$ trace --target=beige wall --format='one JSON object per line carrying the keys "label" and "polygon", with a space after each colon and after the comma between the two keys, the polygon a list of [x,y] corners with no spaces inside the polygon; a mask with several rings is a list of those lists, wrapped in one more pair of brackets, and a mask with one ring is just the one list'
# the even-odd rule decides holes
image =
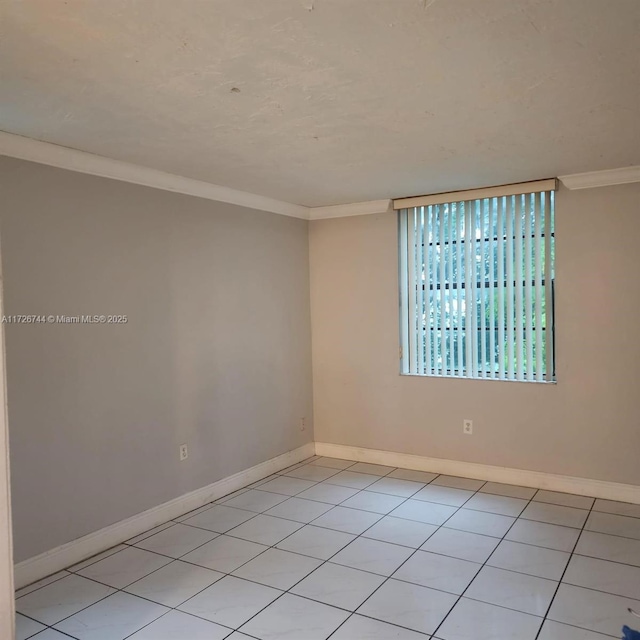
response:
{"label": "beige wall", "polygon": [[[297,447],[313,439],[309,309],[308,222],[10,159],[0,158],[2,260],[5,272],[5,314],[126,314],[130,321],[125,325],[6,325],[13,511],[16,561],[23,560]],[[189,460],[180,463],[177,449],[183,441],[189,444]],[[307,430],[300,433],[299,420],[307,416]]]}
{"label": "beige wall", "polygon": [[[556,199],[557,266],[556,271],[556,307],[557,385],[399,376],[397,226],[394,213],[311,222],[310,239],[315,433],[318,441],[636,484],[640,484],[640,342],[638,335],[640,324],[640,184],[570,192],[562,188]],[[462,435],[462,419],[474,419],[474,436]]]}

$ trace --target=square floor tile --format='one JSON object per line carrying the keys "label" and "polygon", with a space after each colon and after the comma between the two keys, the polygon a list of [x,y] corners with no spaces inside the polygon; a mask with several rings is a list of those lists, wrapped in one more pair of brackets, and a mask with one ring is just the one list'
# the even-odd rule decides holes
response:
{"label": "square floor tile", "polygon": [[593,589],[613,594],[640,600],[640,568],[603,560],[573,555],[563,579],[564,583]]}
{"label": "square floor tile", "polygon": [[318,526],[354,534],[359,535],[375,523],[381,518],[380,514],[337,506],[315,520],[313,524]]}
{"label": "square floor tile", "polygon": [[74,572],[78,572],[83,569],[103,559],[115,554],[128,548],[127,545],[121,544],[104,551],[95,555],[83,561],[72,566],[67,568],[67,571]]}
{"label": "square floor tile", "polygon": [[358,538],[351,543],[330,560],[331,562],[382,575],[389,576],[413,553],[413,549],[375,540],[364,538]]}
{"label": "square floor tile", "polygon": [[566,552],[572,551],[580,534],[579,530],[572,528],[526,520],[518,519],[505,537],[508,540],[530,544]]}
{"label": "square floor tile", "polygon": [[133,594],[172,608],[177,606],[223,577],[224,574],[191,564],[176,560],[127,587],[126,591]]}
{"label": "square floor tile", "polygon": [[348,533],[307,525],[290,536],[277,545],[278,548],[309,556],[323,560],[327,560],[356,538],[356,536]]}
{"label": "square floor tile", "polygon": [[283,518],[301,523],[308,523],[317,518],[331,509],[332,505],[327,504],[295,497],[274,507],[266,512],[267,515]]}
{"label": "square floor tile", "polygon": [[361,535],[365,537],[414,548],[420,547],[437,529],[435,525],[389,516],[385,516]]}
{"label": "square floor tile", "polygon": [[258,489],[282,495],[294,496],[313,486],[316,482],[293,477],[279,476],[274,479],[269,481],[262,485]]}
{"label": "square floor tile", "polygon": [[46,626],[38,622],[16,613],[15,622],[16,627],[15,632],[15,640],[25,640],[33,636],[40,631],[44,630]]}
{"label": "square floor tile", "polygon": [[432,634],[453,606],[459,597],[457,596],[417,585],[390,579],[379,589],[359,608],[358,613],[380,620],[427,634]]}
{"label": "square floor tile", "polygon": [[531,615],[467,599],[463,597],[456,605],[438,630],[437,637],[443,640],[534,640],[543,619]]}
{"label": "square floor tile", "polygon": [[409,498],[425,486],[425,483],[415,482],[387,476],[382,478],[368,487],[367,490],[379,493],[393,495],[405,498]]}
{"label": "square floor tile", "polygon": [[550,620],[546,620],[543,625],[537,640],[605,640],[610,637],[599,633],[555,622]]}
{"label": "square floor tile", "polygon": [[529,500],[534,496],[537,490],[533,488],[531,488],[494,482],[488,482],[478,490],[482,493],[485,493]]}
{"label": "square floor tile", "polygon": [[291,590],[292,593],[341,608],[353,611],[363,603],[384,581],[384,577],[335,564],[325,563],[308,576]]}
{"label": "square floor tile", "polygon": [[65,634],[59,632],[51,628],[49,628],[33,636],[34,640],[69,640],[69,636]]}
{"label": "square floor tile", "polygon": [[451,593],[461,595],[481,568],[480,564],[419,550],[400,567],[393,576],[394,578]]}
{"label": "square floor tile", "polygon": [[388,478],[394,478],[411,481],[422,483],[424,484],[429,483],[439,476],[435,473],[414,470],[402,469],[396,469],[386,476]]}
{"label": "square floor tile", "polygon": [[269,549],[235,571],[234,575],[262,584],[283,590],[287,590],[321,565],[322,561],[317,559],[277,549]]}
{"label": "square floor tile", "polygon": [[224,533],[255,516],[256,513],[223,505],[214,505],[213,507],[198,514],[182,521],[184,524],[219,533]]}
{"label": "square floor tile", "polygon": [[394,517],[399,517],[434,525],[441,525],[456,512],[457,508],[451,506],[438,504],[411,499],[409,499],[390,513]]}
{"label": "square floor tile", "polygon": [[171,558],[166,557],[147,551],[133,547],[129,547],[120,552],[87,567],[77,574],[116,588],[121,589],[147,575],[172,561]]}
{"label": "square floor tile", "polygon": [[331,636],[331,640],[422,640],[426,640],[425,635],[377,620],[355,614],[350,618]]}
{"label": "square floor tile", "polygon": [[80,640],[122,640],[167,612],[167,608],[128,594],[118,592],[57,624],[55,628]]}
{"label": "square floor tile", "polygon": [[230,576],[226,577],[212,585],[180,606],[180,610],[228,627],[237,628],[281,595],[282,591]]}
{"label": "square floor tile", "polygon": [[568,527],[581,528],[585,522],[589,513],[588,511],[581,509],[538,502],[531,502],[526,508],[521,515],[522,518],[552,524],[560,525]]}
{"label": "square floor tile", "polygon": [[375,492],[365,490],[360,492],[342,503],[342,506],[357,509],[368,511],[381,514],[387,514],[395,508],[404,502],[405,498],[386,494],[374,493]]}
{"label": "square floor tile", "polygon": [[496,538],[458,530],[442,528],[437,530],[421,547],[422,550],[479,563],[485,562],[500,542]]}
{"label": "square floor tile", "polygon": [[590,510],[594,503],[594,498],[559,492],[544,490],[539,490],[533,499],[534,502],[540,502]]}
{"label": "square floor tile", "polygon": [[485,481],[459,477],[444,475],[439,475],[433,482],[434,485],[445,486],[453,488],[475,491],[479,490],[485,483]]}
{"label": "square floor tile", "polygon": [[288,499],[287,495],[278,494],[265,491],[252,489],[223,503],[224,505],[258,513],[264,512],[273,507]]}
{"label": "square floor tile", "polygon": [[593,531],[640,540],[640,518],[631,517],[597,512],[591,512],[585,526],[586,531]]}
{"label": "square floor tile", "polygon": [[115,591],[111,588],[76,575],[70,575],[62,579],[21,597],[16,600],[16,610],[27,617],[32,618],[46,625],[51,625],[106,597]]}
{"label": "square floor tile", "polygon": [[242,629],[253,636],[262,640],[325,640],[349,616],[348,612],[323,604],[315,602],[289,594],[285,594],[246,624]]}
{"label": "square floor tile", "polygon": [[268,546],[273,546],[303,526],[303,524],[263,514],[261,514],[229,531],[227,535],[247,540]]}
{"label": "square floor tile", "polygon": [[[236,497],[250,490],[250,487],[245,487],[243,488],[225,495],[220,498],[215,500],[213,504],[217,504],[222,503],[234,497]],[[194,515],[206,509],[204,506],[201,510],[196,510],[190,515]],[[181,519],[176,519],[177,522],[181,521]],[[213,505],[209,504],[208,507],[210,507]]]}
{"label": "square floor tile", "polygon": [[331,468],[341,470],[345,469],[354,465],[356,463],[353,461],[345,460],[333,458],[325,457],[320,457],[309,464]]}
{"label": "square floor tile", "polygon": [[179,611],[172,611],[130,636],[131,640],[222,640],[228,637],[230,630],[211,622],[187,614]]}
{"label": "square floor tile", "polygon": [[488,566],[484,566],[465,593],[465,597],[539,616],[544,616],[555,593],[558,582],[495,568]]}
{"label": "square floor tile", "polygon": [[324,483],[316,485],[298,495],[299,498],[313,500],[334,505],[337,505],[358,493],[358,490],[346,487]]}
{"label": "square floor tile", "polygon": [[575,550],[576,554],[618,562],[636,566],[640,566],[640,540],[633,539],[587,531],[583,531]]}
{"label": "square floor tile", "polygon": [[176,558],[180,557],[209,541],[215,538],[218,534],[202,529],[180,524],[175,524],[174,526],[141,541],[134,546],[160,554]]}
{"label": "square floor tile", "polygon": [[565,552],[504,540],[503,540],[486,563],[489,565],[495,567],[548,579],[559,581],[569,560],[570,554]]}
{"label": "square floor tile", "polygon": [[282,470],[277,472],[277,475],[285,475],[292,471],[302,467],[307,466],[311,463],[307,462],[304,462],[304,461],[289,466]]}
{"label": "square floor tile", "polygon": [[314,482],[321,482],[332,476],[337,474],[340,470],[309,464],[288,472],[284,475],[288,477],[298,478]]}
{"label": "square floor tile", "polygon": [[633,504],[615,501],[601,499],[597,499],[593,507],[594,512],[595,511],[640,518],[640,504]]}
{"label": "square floor tile", "polygon": [[[189,511],[176,518],[174,518],[172,522],[181,522],[192,517],[209,509],[214,505],[212,503],[208,503],[200,507]],[[248,489],[242,489],[237,492],[232,493],[222,497],[216,502],[220,502],[224,500],[229,499],[235,494],[239,494],[244,492]]]}
{"label": "square floor tile", "polygon": [[431,484],[422,489],[413,496],[413,499],[426,501],[453,506],[459,507],[464,504],[473,496],[474,492],[460,489],[443,486],[438,486]]}
{"label": "square floor tile", "polygon": [[184,556],[182,560],[201,566],[224,573],[230,573],[259,554],[266,550],[267,546],[231,537],[222,535]]}
{"label": "square floor tile", "polygon": [[280,477],[279,474],[274,473],[259,480],[251,484],[247,485],[247,489],[257,488],[267,483]]}
{"label": "square floor tile", "polygon": [[381,476],[385,476],[395,470],[395,467],[392,467],[383,465],[367,463],[358,462],[348,469],[353,472],[355,472],[368,474]]}
{"label": "square floor tile", "polygon": [[637,601],[605,593],[561,583],[548,615],[549,619],[608,635],[616,638],[620,636],[622,626],[626,624],[632,628],[637,628],[637,619],[626,610],[630,607],[637,609],[638,605]]}
{"label": "square floor tile", "polygon": [[446,523],[447,528],[457,529],[490,536],[500,537],[504,536],[515,521],[515,518],[496,514],[477,511],[461,508]]}
{"label": "square floor tile", "polygon": [[175,525],[175,521],[170,521],[162,524],[158,526],[144,532],[126,541],[127,545],[134,545],[139,542],[153,535],[169,528]]}
{"label": "square floor tile", "polygon": [[38,589],[70,575],[69,571],[61,571],[54,574],[16,590],[15,595],[16,598],[20,597]]}
{"label": "square floor tile", "polygon": [[514,517],[518,517],[528,504],[527,500],[503,496],[499,496],[483,493],[477,493],[464,505],[465,508]]}
{"label": "square floor tile", "polygon": [[324,481],[325,483],[338,485],[361,490],[369,486],[378,480],[381,476],[361,473],[355,473],[348,469],[337,474]]}

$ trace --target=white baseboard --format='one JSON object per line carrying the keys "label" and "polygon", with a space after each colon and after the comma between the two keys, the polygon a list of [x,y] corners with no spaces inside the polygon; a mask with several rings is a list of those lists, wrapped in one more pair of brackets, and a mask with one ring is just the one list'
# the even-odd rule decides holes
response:
{"label": "white baseboard", "polygon": [[556,491],[631,503],[640,504],[640,486],[547,473],[444,459],[342,445],[316,442],[316,455],[339,458],[415,470],[431,472]]}
{"label": "white baseboard", "polygon": [[88,558],[125,541],[158,525],[182,515],[314,455],[315,447],[313,442],[290,451],[202,488],[194,491],[78,539],[16,564],[14,568],[15,589],[20,588]]}

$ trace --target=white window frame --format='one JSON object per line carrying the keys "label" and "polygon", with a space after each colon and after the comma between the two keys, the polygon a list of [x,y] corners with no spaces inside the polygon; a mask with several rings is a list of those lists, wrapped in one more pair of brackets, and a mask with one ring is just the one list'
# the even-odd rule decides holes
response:
{"label": "white window frame", "polygon": [[539,382],[555,382],[555,277],[553,264],[555,256],[554,201],[556,179],[500,187],[396,200],[393,207],[399,211],[400,352],[401,374]]}

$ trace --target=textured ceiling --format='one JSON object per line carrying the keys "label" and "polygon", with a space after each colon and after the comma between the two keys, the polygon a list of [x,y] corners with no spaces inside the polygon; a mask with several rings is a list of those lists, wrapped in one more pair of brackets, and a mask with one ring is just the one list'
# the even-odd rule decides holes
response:
{"label": "textured ceiling", "polygon": [[311,207],[520,181],[640,163],[640,0],[0,0],[0,129],[14,133]]}

